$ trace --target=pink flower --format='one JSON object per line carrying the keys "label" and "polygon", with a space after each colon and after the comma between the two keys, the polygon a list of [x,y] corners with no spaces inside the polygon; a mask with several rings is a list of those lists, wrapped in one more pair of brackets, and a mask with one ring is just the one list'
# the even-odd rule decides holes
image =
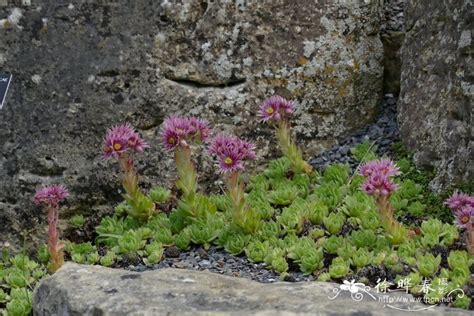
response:
{"label": "pink flower", "polygon": [[245,170],[242,161],[252,159],[250,160],[256,159],[255,149],[254,145],[237,137],[223,134],[218,134],[211,142],[209,149],[209,153],[217,157],[219,169],[224,173],[232,172],[240,170]]}
{"label": "pink flower", "polygon": [[180,145],[186,145],[188,141],[192,140],[195,141],[203,141],[207,139],[210,132],[207,120],[205,120],[193,117],[190,118],[184,117],[171,116],[165,120],[161,128],[161,136],[164,147],[168,150],[173,150]]}
{"label": "pink flower", "polygon": [[45,204],[43,205],[57,207],[60,202],[66,199],[69,195],[67,188],[63,185],[52,185],[50,186],[46,186],[41,188],[37,190],[34,197],[34,201],[36,205]]}
{"label": "pink flower", "polygon": [[399,175],[400,173],[399,169],[395,164],[394,162],[388,159],[382,159],[380,160],[373,160],[366,163],[361,167],[360,172],[361,175],[366,177],[370,176],[375,173],[380,173],[389,177]]}
{"label": "pink flower", "polygon": [[390,196],[398,187],[387,175],[379,172],[371,174],[362,185],[362,188],[367,194],[377,196]]}
{"label": "pink flower", "polygon": [[456,224],[460,227],[467,228],[474,224],[474,207],[470,206],[465,206],[463,207],[457,211],[455,213]]}
{"label": "pink flower", "polygon": [[455,192],[452,196],[445,201],[445,204],[454,212],[455,212],[466,206],[471,206],[469,207],[474,208],[474,197],[470,196],[465,193]]}
{"label": "pink flower", "polygon": [[258,112],[258,116],[262,118],[263,121],[278,121],[285,118],[290,116],[294,110],[294,103],[291,101],[289,101],[282,97],[277,95],[275,95],[265,100],[261,105]]}
{"label": "pink flower", "polygon": [[208,121],[198,118],[192,117],[188,119],[191,126],[191,135],[196,138],[200,141],[205,141],[209,136],[210,132],[209,125]]}
{"label": "pink flower", "polygon": [[104,150],[104,158],[114,158],[118,159],[125,151],[131,150],[137,152],[143,152],[145,148],[149,148],[149,146],[140,136],[133,128],[129,123],[125,123],[125,124],[113,126],[112,128],[108,129],[105,137],[103,146]]}

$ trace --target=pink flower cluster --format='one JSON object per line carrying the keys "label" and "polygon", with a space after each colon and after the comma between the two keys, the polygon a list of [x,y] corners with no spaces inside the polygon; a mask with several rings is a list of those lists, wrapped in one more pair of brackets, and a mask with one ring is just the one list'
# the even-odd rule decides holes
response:
{"label": "pink flower cluster", "polygon": [[451,209],[455,216],[456,220],[456,224],[460,227],[469,228],[474,225],[474,196],[470,196],[464,193],[455,192],[451,197],[446,200],[445,204]]}
{"label": "pink flower cluster", "polygon": [[388,196],[392,194],[398,187],[391,179],[392,176],[395,176],[400,174],[399,168],[390,160],[386,159],[379,160],[370,161],[363,165],[360,170],[360,174],[366,177],[366,181],[362,185],[363,190],[370,195],[379,196]]}
{"label": "pink flower cluster", "polygon": [[219,168],[222,173],[231,173],[240,170],[244,170],[243,161],[248,159],[252,160],[256,159],[255,147],[252,143],[242,140],[239,137],[222,134],[218,134],[211,142],[209,149],[209,153],[216,156],[218,160],[218,164]]}
{"label": "pink flower cluster", "polygon": [[265,122],[270,121],[279,121],[288,117],[293,113],[294,109],[294,103],[291,101],[289,101],[282,97],[277,95],[275,95],[265,100],[261,105],[258,112],[258,116]]}
{"label": "pink flower cluster", "polygon": [[104,158],[114,158],[118,159],[125,152],[130,150],[137,152],[143,152],[145,148],[149,148],[149,146],[140,136],[133,128],[129,123],[125,123],[125,124],[113,126],[113,127],[107,130],[106,136],[104,140],[103,150],[103,154]]}
{"label": "pink flower cluster", "polygon": [[34,197],[34,201],[36,205],[45,204],[43,205],[57,207],[60,202],[66,199],[69,195],[67,188],[63,185],[53,185],[47,186],[41,188],[37,190]]}
{"label": "pink flower cluster", "polygon": [[168,150],[173,150],[180,145],[186,145],[189,140],[205,141],[209,137],[210,131],[208,122],[205,120],[193,117],[188,118],[186,117],[181,117],[173,116],[166,119],[163,124],[160,132],[164,147]]}

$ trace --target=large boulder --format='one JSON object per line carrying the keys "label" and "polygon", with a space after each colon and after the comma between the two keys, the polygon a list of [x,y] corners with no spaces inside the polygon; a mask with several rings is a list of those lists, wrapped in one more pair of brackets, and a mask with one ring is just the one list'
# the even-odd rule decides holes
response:
{"label": "large boulder", "polygon": [[402,62],[401,92],[398,108],[399,112],[398,117],[403,141],[415,152],[415,160],[418,166],[436,169],[437,174],[432,183],[433,190],[442,190],[450,186],[473,180],[474,170],[474,142],[473,133],[474,73],[472,33],[472,0],[453,1],[449,0],[437,1],[408,1],[405,13],[406,33],[402,51]]}
{"label": "large boulder", "polygon": [[469,311],[465,311],[452,308],[429,306],[414,301],[412,296],[404,293],[384,294],[358,285],[359,289],[351,294],[348,288],[335,283],[317,282],[290,283],[282,282],[264,284],[246,279],[220,275],[214,273],[175,269],[171,268],[140,273],[94,266],[88,266],[68,263],[51,277],[42,280],[34,293],[33,300],[34,315],[40,316],[57,315],[237,315],[405,315],[408,310],[423,315],[470,315]]}
{"label": "large boulder", "polygon": [[[5,107],[0,112],[0,233],[1,239],[19,240],[18,233],[23,230],[30,241],[43,232],[36,223],[45,223],[44,214],[32,206],[31,200],[35,187],[41,184],[64,182],[71,190],[70,212],[96,212],[98,208],[109,209],[120,197],[117,169],[102,161],[100,155],[102,138],[107,127],[126,120],[136,126],[152,147],[140,160],[139,170],[144,187],[170,181],[174,176],[172,163],[159,144],[157,133],[165,116],[174,113],[198,115],[208,119],[220,129],[229,130],[258,142],[260,157],[273,157],[276,153],[274,142],[268,127],[261,126],[255,115],[259,103],[274,92],[296,100],[298,105],[294,129],[308,157],[336,143],[338,138],[371,121],[375,116],[382,85],[382,47],[379,36],[379,8],[375,1],[309,1],[303,8],[297,3],[274,1],[160,1],[135,0],[122,5],[120,1],[38,1],[28,6],[14,9],[0,6],[0,69],[13,73],[14,77]],[[202,169],[213,170],[208,163],[201,163]]]}

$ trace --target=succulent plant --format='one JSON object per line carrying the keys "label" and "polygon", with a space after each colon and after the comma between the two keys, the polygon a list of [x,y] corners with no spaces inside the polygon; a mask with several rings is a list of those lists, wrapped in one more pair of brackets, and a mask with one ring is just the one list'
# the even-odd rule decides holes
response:
{"label": "succulent plant", "polygon": [[466,251],[456,250],[452,250],[449,254],[447,261],[450,268],[453,269],[456,267],[464,267],[468,268],[469,264],[468,255]]}
{"label": "succulent plant", "polygon": [[117,260],[117,256],[116,255],[113,251],[109,250],[104,256],[100,258],[100,264],[104,266],[109,267],[113,265],[113,263]]}
{"label": "succulent plant", "polygon": [[219,232],[214,231],[208,226],[203,224],[199,224],[198,223],[188,226],[189,230],[189,235],[190,239],[194,244],[201,245],[207,250],[210,246],[212,241],[216,238],[217,238]]}
{"label": "succulent plant", "polygon": [[366,247],[370,249],[376,248],[375,247],[377,243],[377,237],[373,230],[370,230],[366,229],[364,230],[355,230],[351,232],[351,240],[357,248],[362,248]]}
{"label": "succulent plant", "polygon": [[272,269],[281,274],[287,272],[288,268],[288,264],[285,258],[277,256],[272,259],[271,264]]}
{"label": "succulent plant", "polygon": [[72,216],[69,221],[69,223],[72,227],[76,228],[80,228],[84,226],[86,220],[85,219],[83,215],[79,214]]}
{"label": "succulent plant", "polygon": [[308,236],[314,240],[318,239],[324,236],[325,234],[325,230],[320,228],[314,228],[309,232]]}
{"label": "succulent plant", "polygon": [[349,264],[343,258],[337,257],[332,260],[331,266],[330,264],[329,269],[329,273],[332,279],[339,279],[343,278],[349,274],[350,270]]}
{"label": "succulent plant", "polygon": [[291,204],[298,196],[299,192],[297,188],[293,186],[289,186],[285,187],[282,187],[276,190],[271,191],[268,196],[268,199],[271,204],[279,206],[286,206]]}
{"label": "succulent plant", "polygon": [[160,186],[156,186],[151,189],[148,195],[151,200],[152,201],[157,204],[164,203],[170,199],[171,195],[171,191],[168,189],[164,187]]}
{"label": "succulent plant", "polygon": [[344,245],[345,241],[343,237],[339,236],[330,236],[329,238],[325,239],[324,244],[324,248],[328,253],[332,254],[336,254],[338,249]]}
{"label": "succulent plant", "polygon": [[443,229],[443,224],[440,220],[436,219],[428,219],[430,220],[423,221],[421,225],[421,232],[422,232],[424,236],[429,235],[440,235]]}
{"label": "succulent plant", "polygon": [[352,256],[356,250],[356,247],[352,246],[350,242],[347,241],[349,240],[344,240],[344,241],[341,246],[337,249],[337,255],[347,261],[349,261]]}
{"label": "succulent plant", "polygon": [[351,195],[347,195],[343,200],[344,204],[342,210],[347,216],[352,217],[363,219],[365,214],[372,209],[375,209],[375,206],[373,202],[370,197],[363,193],[359,191]]}
{"label": "succulent plant", "polygon": [[323,177],[326,182],[333,182],[339,185],[344,185],[348,183],[349,177],[349,172],[350,168],[349,165],[345,164],[334,164],[330,165],[324,170]]}
{"label": "succulent plant", "polygon": [[443,224],[443,227],[441,235],[442,235],[441,245],[446,246],[451,246],[455,241],[459,239],[459,231],[454,225],[446,224],[447,223]]}
{"label": "succulent plant", "polygon": [[323,223],[325,228],[327,229],[330,234],[335,235],[339,233],[341,231],[345,221],[345,216],[340,213],[330,213],[328,216],[323,219]]}
{"label": "succulent plant", "polygon": [[352,263],[355,267],[359,269],[368,265],[372,262],[372,258],[373,256],[371,252],[370,252],[365,248],[361,248],[352,253]]}
{"label": "succulent plant", "polygon": [[418,255],[417,258],[417,269],[420,274],[425,277],[430,277],[434,275],[438,270],[441,262],[441,256],[439,255],[436,257],[430,253],[423,255]]}
{"label": "succulent plant", "polygon": [[250,239],[250,236],[245,234],[235,234],[228,238],[227,241],[224,246],[224,249],[228,252],[234,255],[237,255],[241,253],[245,248],[247,244]]}
{"label": "succulent plant", "polygon": [[133,230],[129,230],[122,235],[118,239],[118,245],[112,249],[115,253],[122,254],[130,254],[135,255],[146,245],[146,241],[141,238],[140,234]]}
{"label": "succulent plant", "polygon": [[175,244],[180,250],[184,251],[188,250],[191,242],[191,240],[188,229],[184,229],[178,234],[174,236]]}
{"label": "succulent plant", "polygon": [[166,246],[172,245],[174,242],[173,236],[171,230],[167,228],[161,228],[161,229],[154,231],[152,237],[154,241],[161,243]]}
{"label": "succulent plant", "polygon": [[471,304],[472,298],[465,296],[461,297],[457,296],[453,303],[453,307],[465,309],[469,309],[469,308]]}
{"label": "succulent plant", "polygon": [[327,206],[323,203],[323,201],[318,200],[309,204],[306,210],[305,215],[305,216],[312,224],[316,225],[320,225],[324,222],[323,221],[327,216],[329,211]]}
{"label": "succulent plant", "polygon": [[367,161],[374,160],[378,158],[375,152],[377,150],[377,146],[367,140],[364,140],[364,142],[360,143],[353,148],[351,149],[351,153],[354,158],[358,161],[362,163]]}
{"label": "succulent plant", "polygon": [[321,282],[327,282],[331,280],[331,276],[328,272],[324,272],[322,273],[318,276],[317,280]]}
{"label": "succulent plant", "polygon": [[247,246],[245,249],[245,253],[248,258],[251,262],[256,263],[264,262],[266,256],[269,250],[269,243],[267,242],[255,241],[251,241]]}
{"label": "succulent plant", "polygon": [[370,230],[374,230],[380,227],[380,222],[378,214],[374,211],[369,211],[364,215],[364,219],[361,222],[361,226],[365,229]]}
{"label": "succulent plant", "polygon": [[304,219],[303,214],[301,214],[299,210],[294,208],[285,208],[282,213],[278,218],[278,222],[281,226],[284,231],[291,232],[300,232],[302,228],[304,223]]}
{"label": "succulent plant", "polygon": [[152,265],[158,263],[161,259],[163,255],[164,250],[162,244],[158,242],[155,241],[145,246],[145,253],[147,257],[143,259],[144,263],[147,265]]}

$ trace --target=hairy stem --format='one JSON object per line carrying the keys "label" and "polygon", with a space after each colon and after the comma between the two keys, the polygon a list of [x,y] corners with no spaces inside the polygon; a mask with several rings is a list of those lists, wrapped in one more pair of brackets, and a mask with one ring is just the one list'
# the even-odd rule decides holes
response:
{"label": "hairy stem", "polygon": [[138,176],[135,169],[133,160],[129,158],[125,153],[119,159],[119,164],[121,169],[123,173],[123,178],[122,182],[124,189],[126,193],[130,199],[136,199],[140,192],[138,185]]}
{"label": "hairy stem", "polygon": [[389,201],[387,196],[379,196],[376,200],[379,210],[379,216],[381,220],[383,227],[388,234],[392,236],[401,236],[402,240],[391,240],[397,244],[402,242],[407,237],[407,233],[405,227],[394,218],[394,211]]}
{"label": "hairy stem", "polygon": [[132,210],[127,212],[133,217],[139,220],[146,220],[151,217],[155,210],[155,206],[153,202],[146,197],[140,190],[138,183],[138,175],[135,168],[133,160],[125,153],[119,159],[119,164],[123,174],[122,184],[125,191],[125,195],[124,196]]}
{"label": "hairy stem", "polygon": [[289,124],[286,120],[282,120],[278,122],[276,128],[276,132],[279,143],[284,156],[288,158],[293,168],[296,173],[303,173],[310,174],[312,171],[312,167],[302,158],[302,154],[298,147],[293,142],[291,139],[291,133]]}
{"label": "hairy stem", "polygon": [[474,224],[471,224],[470,227],[468,227],[465,233],[466,235],[466,243],[467,249],[470,255],[473,256],[474,256]]}
{"label": "hairy stem", "polygon": [[227,184],[228,194],[231,200],[233,209],[232,212],[233,222],[240,226],[244,225],[243,224],[243,219],[246,205],[245,204],[244,192],[244,188],[243,184],[239,183],[239,172],[233,172],[227,180]]}
{"label": "hairy stem", "polygon": [[195,195],[197,191],[197,176],[196,172],[195,167],[191,159],[191,148],[187,145],[181,145],[176,148],[175,153],[175,158],[179,180],[177,182],[177,187],[182,191],[185,198],[191,197]]}
{"label": "hairy stem", "polygon": [[59,214],[57,206],[49,206],[48,209],[48,249],[50,256],[50,263],[49,270],[53,273],[59,269],[64,263],[64,254],[62,250],[64,246],[59,242],[58,222],[58,218]]}

